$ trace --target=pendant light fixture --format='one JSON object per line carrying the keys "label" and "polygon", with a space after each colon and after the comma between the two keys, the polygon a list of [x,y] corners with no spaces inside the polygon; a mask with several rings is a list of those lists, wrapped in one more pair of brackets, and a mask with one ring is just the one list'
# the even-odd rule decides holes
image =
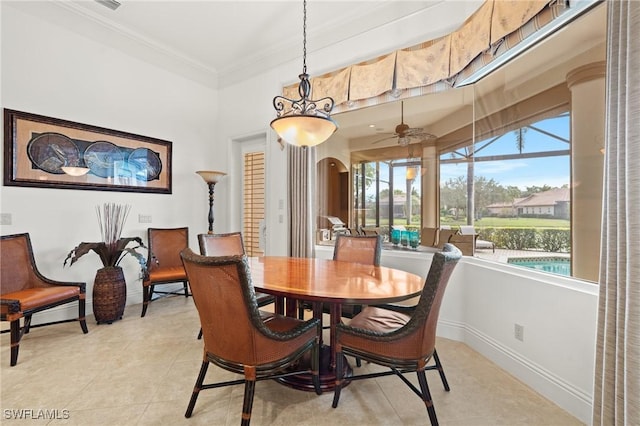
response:
{"label": "pendant light fixture", "polygon": [[329,116],[335,102],[330,96],[317,100],[310,99],[312,90],[306,66],[306,0],[303,0],[303,73],[299,75],[300,81],[298,92],[301,98],[295,101],[282,96],[274,96],[273,103],[277,116],[270,124],[281,139],[290,144],[304,147],[317,145],[327,140],[337,130],[337,123]]}

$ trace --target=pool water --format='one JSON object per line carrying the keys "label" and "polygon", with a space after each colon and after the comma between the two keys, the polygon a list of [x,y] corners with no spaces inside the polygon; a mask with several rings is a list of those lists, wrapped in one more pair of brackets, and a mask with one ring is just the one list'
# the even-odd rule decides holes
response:
{"label": "pool water", "polygon": [[506,261],[511,265],[521,266],[543,271],[567,276],[571,275],[570,259],[565,257],[528,257],[524,258],[510,258]]}

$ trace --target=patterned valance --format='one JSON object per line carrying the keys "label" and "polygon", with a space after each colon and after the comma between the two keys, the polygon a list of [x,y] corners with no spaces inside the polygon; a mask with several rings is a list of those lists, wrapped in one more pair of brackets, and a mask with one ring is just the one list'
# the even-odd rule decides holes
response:
{"label": "patterned valance", "polygon": [[490,42],[491,20],[494,2],[498,0],[487,1],[470,17],[465,22],[459,29],[451,34],[450,67],[450,76],[458,73],[483,51],[489,48]]}
{"label": "patterned valance", "polygon": [[313,99],[321,99],[329,96],[333,98],[336,104],[340,104],[346,102],[349,98],[349,89],[350,69],[346,67],[345,69],[319,77],[311,79],[313,91],[312,96]]}
{"label": "patterned valance", "polygon": [[494,44],[504,37],[520,28],[540,12],[549,2],[549,0],[502,0],[500,1],[494,1],[493,11],[491,19],[491,44]]}
{"label": "patterned valance", "polygon": [[396,89],[405,89],[429,85],[446,78],[450,76],[449,62],[451,43],[451,35],[439,39],[421,44],[417,47],[397,51],[396,68]]}
{"label": "patterned valance", "polygon": [[374,97],[393,89],[393,78],[394,74],[396,53],[394,53],[378,58],[370,62],[355,65],[351,67],[351,77],[349,95],[349,100],[356,100]]}
{"label": "patterned valance", "polygon": [[[469,17],[459,29],[448,35],[388,54],[371,60],[346,67],[312,79],[312,98],[316,100],[330,95],[335,101],[334,113],[379,104],[398,99],[439,92],[454,87],[462,75],[470,75],[480,66],[484,66],[535,31],[555,18],[565,9],[554,6],[558,0],[486,0],[473,15]],[[298,99],[298,83],[283,88],[283,96]]]}

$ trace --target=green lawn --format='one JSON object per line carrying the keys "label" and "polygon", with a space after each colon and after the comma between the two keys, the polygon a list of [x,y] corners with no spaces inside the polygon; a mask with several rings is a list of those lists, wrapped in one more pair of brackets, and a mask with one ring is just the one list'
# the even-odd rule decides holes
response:
{"label": "green lawn", "polygon": [[[570,228],[570,220],[556,219],[532,218],[511,218],[489,217],[485,217],[475,221],[474,226],[481,228],[486,228],[490,227],[495,228]],[[466,221],[464,219],[457,221],[453,220],[450,218],[441,218],[441,224],[455,226],[462,225],[466,225]]]}
{"label": "green lawn", "polygon": [[[489,217],[485,217],[474,222],[474,226],[481,228],[557,228],[568,229],[570,226],[570,220],[535,218],[511,218]],[[441,224],[455,227],[461,225],[466,225],[466,220],[463,218],[456,221],[449,217],[441,218]],[[397,225],[406,225],[406,219],[395,218],[394,223]],[[419,217],[415,217],[413,223],[408,227],[419,227]],[[384,218],[379,226],[387,226],[389,221]],[[368,219],[368,226],[375,226],[373,219]]]}

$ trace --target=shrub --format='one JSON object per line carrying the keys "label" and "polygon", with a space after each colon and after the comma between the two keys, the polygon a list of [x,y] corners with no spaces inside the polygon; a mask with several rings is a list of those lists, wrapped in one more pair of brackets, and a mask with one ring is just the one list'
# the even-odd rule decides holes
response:
{"label": "shrub", "polygon": [[499,248],[516,250],[535,249],[549,252],[570,251],[570,234],[569,229],[549,229],[527,228],[488,228],[476,228],[480,239],[491,241]]}
{"label": "shrub", "polygon": [[543,229],[538,231],[539,246],[542,250],[550,252],[568,251],[570,244],[570,235],[569,230],[563,229]]}

